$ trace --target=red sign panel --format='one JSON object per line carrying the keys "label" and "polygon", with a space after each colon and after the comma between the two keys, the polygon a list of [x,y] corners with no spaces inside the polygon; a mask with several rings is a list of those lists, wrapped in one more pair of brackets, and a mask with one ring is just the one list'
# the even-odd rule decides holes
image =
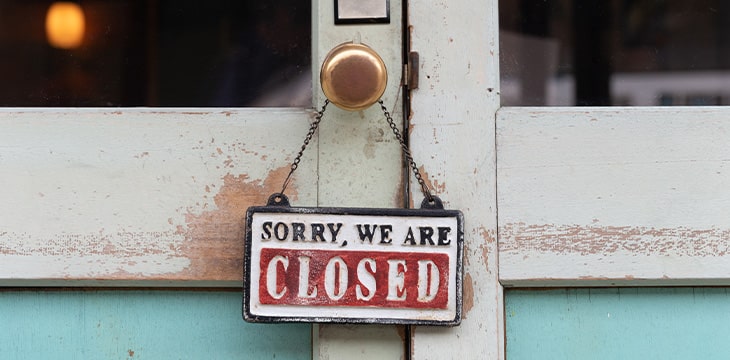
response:
{"label": "red sign panel", "polygon": [[445,309],[447,305],[449,264],[448,254],[407,253],[399,252],[373,252],[277,249],[262,249],[260,260],[259,298],[262,304],[329,306],[377,306],[381,307]]}

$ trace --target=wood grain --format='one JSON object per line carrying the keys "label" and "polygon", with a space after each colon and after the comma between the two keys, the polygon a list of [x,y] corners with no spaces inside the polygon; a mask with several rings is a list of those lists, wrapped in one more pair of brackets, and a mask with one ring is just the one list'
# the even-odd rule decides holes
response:
{"label": "wood grain", "polygon": [[[377,104],[365,110],[352,112],[330,105],[320,127],[318,138],[318,170],[317,185],[319,206],[394,208],[402,207],[404,194],[402,163],[399,145],[391,133],[380,108]],[[343,42],[360,42],[369,46],[383,58],[387,68],[388,82],[385,93],[382,98],[398,124],[402,123],[402,99],[399,88],[402,65],[402,49],[403,43],[401,1],[393,0],[389,2],[391,20],[389,24],[375,24],[334,26],[334,1],[314,1],[313,5],[317,10],[318,21],[313,22],[313,29],[315,52],[314,67],[318,68],[330,50]],[[404,357],[402,327],[381,325],[365,326],[330,325],[315,325],[313,358],[330,359],[395,359]],[[320,106],[325,98],[319,88],[319,71],[314,71],[315,105]]]}
{"label": "wood grain", "polygon": [[506,286],[670,285],[730,284],[730,256],[727,243],[730,238],[730,141],[730,111],[722,108],[613,108],[569,109],[505,108],[499,111],[497,125],[499,202],[500,278]]}
{"label": "wood grain", "polygon": [[[132,109],[111,112],[102,109],[66,110],[0,110],[0,185],[0,198],[4,203],[0,210],[0,285],[53,285],[240,286],[242,277],[243,239],[243,217],[248,206],[263,205],[270,194],[279,190],[291,162],[308,127],[312,112],[303,110],[154,110]],[[316,184],[301,179],[315,177],[317,153],[314,149],[305,157],[288,194],[300,204],[315,204]]]}
{"label": "wood grain", "polygon": [[[471,358],[504,359],[502,288],[498,282],[497,261],[496,221],[495,114],[499,106],[498,35],[497,1],[487,1],[476,6],[472,3],[422,0],[410,2],[410,28],[412,49],[420,54],[419,89],[412,91],[411,149],[424,174],[428,184],[443,201],[446,208],[463,210],[465,222],[463,320],[460,326],[452,328],[419,327],[413,328],[412,353],[413,359]],[[413,203],[417,206],[423,197],[416,182],[411,185]]]}

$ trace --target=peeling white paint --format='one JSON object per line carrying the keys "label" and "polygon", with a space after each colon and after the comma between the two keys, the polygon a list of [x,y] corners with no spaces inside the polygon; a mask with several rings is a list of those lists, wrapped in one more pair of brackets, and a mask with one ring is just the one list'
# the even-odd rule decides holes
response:
{"label": "peeling white paint", "polygon": [[[62,287],[70,281],[92,281],[96,279],[115,279],[121,282],[174,280],[196,282],[228,281],[241,277],[236,258],[242,259],[242,249],[236,247],[233,255],[227,254],[219,246],[236,246],[234,242],[222,243],[217,240],[235,238],[238,227],[222,224],[221,228],[205,227],[211,234],[193,233],[187,221],[191,216],[218,210],[216,199],[228,175],[260,185],[275,170],[288,166],[309,126],[311,110],[246,109],[242,110],[134,109],[112,112],[102,109],[0,109],[0,142],[2,149],[0,161],[0,198],[4,200],[0,212],[0,282],[12,285],[15,278],[20,286],[31,279],[57,279]],[[299,179],[316,177],[316,151],[304,159],[294,181],[298,199],[314,204],[317,184]],[[225,273],[207,273],[206,261],[216,264],[226,260]],[[251,199],[265,199],[269,194],[250,194]],[[268,187],[259,186],[257,191],[267,191]]]}
{"label": "peeling white paint", "polygon": [[[139,280],[163,278],[168,275],[173,275],[187,268],[190,264],[190,260],[184,257],[159,254],[154,255],[132,256],[120,257],[116,255],[91,255],[80,257],[56,255],[39,255],[35,256],[13,255],[0,255],[0,261],[3,265],[2,271],[4,278],[17,279],[21,281],[54,279],[61,280],[81,280],[85,279],[128,280],[135,278]],[[56,285],[69,286],[60,282]],[[6,280],[4,284],[10,284]]]}
{"label": "peeling white paint", "polygon": [[503,284],[519,286],[707,285],[730,285],[730,216],[730,172],[729,109],[722,107],[667,108],[503,108],[498,113],[497,125],[500,240],[500,277]]}
{"label": "peeling white paint", "polygon": [[[412,339],[412,354],[415,359],[443,359],[466,358],[504,359],[502,286],[498,283],[496,230],[497,226],[495,144],[495,114],[499,106],[499,98],[493,90],[499,88],[498,53],[498,21],[496,0],[480,3],[416,0],[409,2],[412,46],[420,55],[422,71],[418,89],[412,92],[412,107],[411,150],[415,159],[426,173],[426,179],[444,202],[445,207],[463,210],[465,227],[464,269],[465,275],[463,320],[460,326],[447,329],[414,327]],[[417,184],[411,183],[413,203],[418,204],[422,198]]]}

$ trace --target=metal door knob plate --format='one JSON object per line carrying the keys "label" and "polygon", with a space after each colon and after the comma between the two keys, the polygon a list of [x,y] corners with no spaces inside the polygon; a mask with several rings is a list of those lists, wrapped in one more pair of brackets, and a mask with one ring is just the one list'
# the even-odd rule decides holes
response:
{"label": "metal door knob plate", "polygon": [[329,52],[325,59],[321,68],[320,77],[321,86],[326,97],[335,105],[345,110],[356,111],[368,108],[381,98],[387,85],[387,70],[381,57],[371,48],[366,45],[349,42],[338,45]]}

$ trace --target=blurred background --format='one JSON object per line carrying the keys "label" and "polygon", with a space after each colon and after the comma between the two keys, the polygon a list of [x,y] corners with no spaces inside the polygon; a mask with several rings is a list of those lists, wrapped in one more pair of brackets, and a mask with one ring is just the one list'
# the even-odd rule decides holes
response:
{"label": "blurred background", "polygon": [[310,1],[284,0],[254,2],[250,1],[94,0],[63,2],[32,0],[0,0],[0,106],[31,107],[183,106],[187,107],[210,106],[311,106],[311,33]]}
{"label": "blurred background", "polygon": [[643,106],[688,105],[730,105],[730,2],[721,0],[610,0],[590,1],[568,0],[518,0],[500,2],[500,57],[502,105],[568,106],[577,105],[639,105]]}

